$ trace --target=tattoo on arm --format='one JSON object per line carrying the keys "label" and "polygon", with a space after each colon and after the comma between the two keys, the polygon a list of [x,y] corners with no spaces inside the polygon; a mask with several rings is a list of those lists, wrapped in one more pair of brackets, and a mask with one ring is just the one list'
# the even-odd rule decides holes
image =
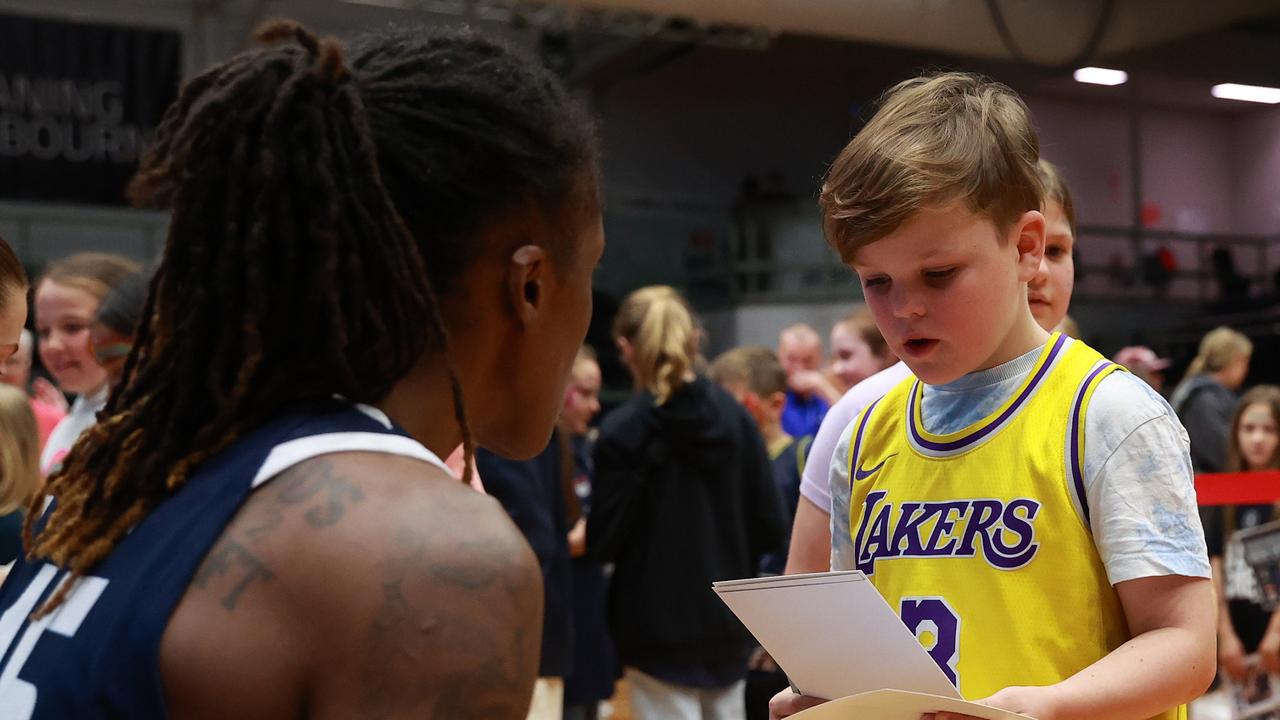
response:
{"label": "tattoo on arm", "polygon": [[243,545],[228,536],[221,540],[206,556],[194,578],[193,584],[205,590],[214,579],[229,576],[233,578],[231,585],[221,599],[221,604],[230,611],[235,609],[237,601],[246,589],[256,580],[271,580],[274,576],[264,562]]}
{"label": "tattoo on arm", "polygon": [[304,517],[312,528],[327,527],[341,520],[348,504],[362,501],[365,495],[360,488],[336,472],[330,463],[321,458],[305,466],[305,472],[287,473],[276,480],[283,486],[275,499],[282,505],[293,505],[305,503],[320,495],[322,503],[309,507]]}
{"label": "tattoo on arm", "polygon": [[383,582],[382,604],[366,631],[360,714],[372,718],[389,717],[410,707],[427,718],[524,718],[538,662],[538,648],[526,598],[535,585],[536,568],[519,561],[530,556],[516,535],[482,531],[480,539],[459,539],[460,529],[483,527],[487,520],[459,509],[436,505],[426,516],[422,525],[392,533],[393,541],[377,566]]}
{"label": "tattoo on arm", "polygon": [[256,581],[270,581],[275,575],[263,558],[251,549],[284,523],[286,513],[304,507],[303,517],[309,527],[316,529],[330,527],[342,519],[348,506],[364,499],[363,491],[338,472],[329,461],[322,457],[284,473],[263,491],[263,495],[251,499],[205,557],[193,580],[193,585],[205,590],[216,582],[218,591],[229,583],[219,601],[229,611],[233,611],[239,599]]}

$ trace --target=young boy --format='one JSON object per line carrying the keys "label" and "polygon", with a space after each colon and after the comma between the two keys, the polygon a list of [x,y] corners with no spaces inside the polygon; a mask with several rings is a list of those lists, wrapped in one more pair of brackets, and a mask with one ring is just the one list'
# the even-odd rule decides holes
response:
{"label": "young boy", "polygon": [[[851,422],[869,405],[911,375],[910,369],[900,361],[855,386],[830,409],[814,439],[801,482],[801,500],[798,506],[789,547],[786,574],[825,572],[831,568],[832,542],[832,494],[844,496],[841,507],[848,507],[849,484],[847,474],[834,485],[830,482],[831,460],[840,437]],[[1061,330],[1071,337],[1080,337],[1079,330],[1067,315],[1074,284],[1073,250],[1077,225],[1073,195],[1057,167],[1043,158],[1037,164],[1038,175],[1044,191],[1042,212],[1046,223],[1045,252],[1038,272],[1028,283],[1028,304],[1038,324],[1047,331]],[[835,518],[841,532],[833,537],[849,546],[848,514]],[[1116,362],[1133,371],[1133,367],[1117,358]]]}
{"label": "young boy", "polygon": [[[866,299],[886,340],[915,374],[863,411],[846,431],[833,461],[832,481],[851,484],[848,504],[833,503],[833,518],[847,518],[847,538],[833,538],[833,569],[859,569],[869,577],[965,697],[1043,720],[1186,717],[1181,705],[1201,694],[1214,675],[1214,599],[1194,497],[1186,435],[1165,403],[1146,386],[1080,342],[1039,328],[1028,305],[1028,284],[1043,258],[1046,232],[1036,168],[1039,146],[1024,104],[1010,89],[974,76],[952,73],[906,81],[890,91],[878,113],[837,158],[822,189],[821,202],[828,239],[861,278]],[[781,694],[772,703],[775,716],[786,716],[813,701]]]}
{"label": "young boy", "polygon": [[[726,352],[717,358],[710,368],[710,377],[738,400],[755,420],[771,459],[773,477],[784,504],[788,526],[786,536],[790,537],[790,523],[793,518],[799,501],[801,476],[812,436],[795,438],[782,428],[782,416],[787,394],[787,376],[777,356],[769,349],[762,347],[743,347]],[[766,555],[761,562],[761,574],[782,574],[787,556],[787,547],[778,552]]]}

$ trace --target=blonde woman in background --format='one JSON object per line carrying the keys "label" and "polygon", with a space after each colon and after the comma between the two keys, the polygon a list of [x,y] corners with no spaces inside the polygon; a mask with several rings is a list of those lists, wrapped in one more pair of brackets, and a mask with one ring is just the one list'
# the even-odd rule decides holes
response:
{"label": "blonde woman in background", "polygon": [[686,301],[671,287],[655,286],[635,291],[622,303],[613,325],[613,336],[635,383],[636,395],[605,417],[596,448],[592,510],[587,522],[587,554],[600,562],[616,563],[608,599],[608,621],[630,689],[634,716],[640,720],[727,720],[745,717],[743,689],[753,642],[747,632],[710,590],[712,581],[755,576],[761,556],[784,546],[785,522],[768,455],[753,419],[730,394],[697,373],[700,332]]}
{"label": "blonde woman in background", "polygon": [[38,466],[40,443],[36,420],[26,393],[10,385],[0,385],[0,567],[0,579],[7,573],[9,566],[21,552],[22,508],[41,487],[41,479]]}
{"label": "blonde woman in background", "polygon": [[1247,377],[1253,348],[1251,341],[1240,332],[1226,327],[1218,327],[1205,335],[1200,344],[1198,354],[1189,367],[1186,376],[1174,391],[1170,403],[1186,429],[1191,442],[1191,457],[1196,473],[1222,472],[1226,467],[1227,447],[1231,417],[1239,399],[1237,393]]}

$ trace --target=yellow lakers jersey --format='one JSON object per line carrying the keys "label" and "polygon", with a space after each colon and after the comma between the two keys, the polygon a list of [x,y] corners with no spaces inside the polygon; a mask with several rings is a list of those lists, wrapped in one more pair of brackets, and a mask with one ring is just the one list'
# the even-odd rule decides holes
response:
{"label": "yellow lakers jersey", "polygon": [[[966,699],[982,698],[1010,686],[1044,686],[1066,679],[1114,650],[1130,637],[1119,599],[1109,582],[1092,537],[1083,480],[1084,421],[1089,399],[1103,377],[1120,368],[1080,341],[1054,333],[1022,386],[988,417],[956,433],[936,436],[922,426],[922,383],[911,377],[856,417],[850,444],[850,527],[858,569],[869,578]],[[1185,719],[1185,710],[1177,708],[1159,717]]]}

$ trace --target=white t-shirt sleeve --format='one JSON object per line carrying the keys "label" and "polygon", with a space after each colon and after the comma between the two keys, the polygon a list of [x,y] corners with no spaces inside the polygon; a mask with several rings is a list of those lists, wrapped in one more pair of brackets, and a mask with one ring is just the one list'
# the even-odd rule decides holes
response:
{"label": "white t-shirt sleeve", "polygon": [[1196,500],[1187,433],[1168,404],[1143,381],[1126,372],[1115,372],[1103,379],[1090,400],[1085,419],[1084,481],[1094,539],[1112,585],[1139,578],[1172,575],[1210,578],[1210,569]]}
{"label": "white t-shirt sleeve", "polygon": [[802,496],[824,511],[829,513],[832,506],[828,473],[838,443],[855,417],[869,404],[884,395],[910,374],[909,368],[901,361],[862,381],[849,390],[827,413],[812,443],[802,477],[800,489]]}
{"label": "white t-shirt sleeve", "polygon": [[853,541],[850,532],[850,513],[851,491],[849,454],[851,440],[854,428],[851,422],[840,435],[828,467],[831,508],[830,528],[832,537],[830,562],[832,570],[852,570],[856,568],[856,561]]}

